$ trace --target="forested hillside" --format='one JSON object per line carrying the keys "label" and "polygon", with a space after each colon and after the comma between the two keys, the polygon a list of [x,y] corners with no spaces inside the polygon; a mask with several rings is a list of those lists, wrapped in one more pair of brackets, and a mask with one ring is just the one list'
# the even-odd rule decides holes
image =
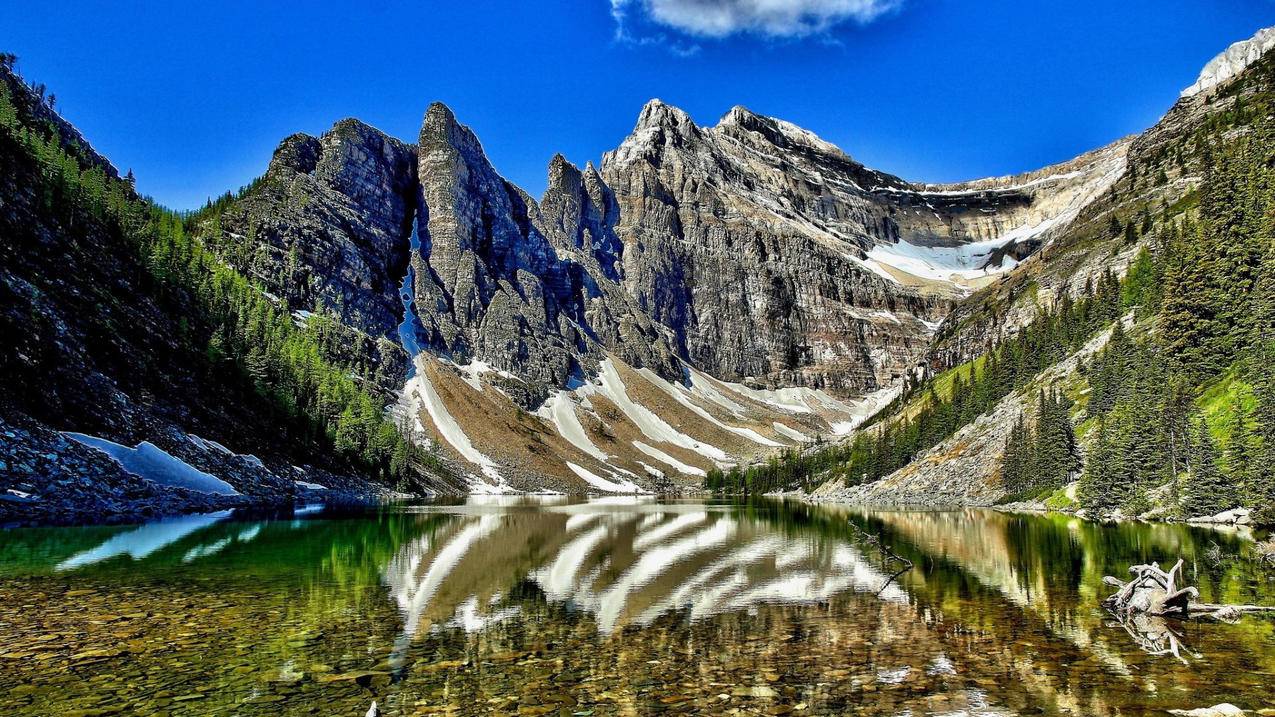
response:
{"label": "forested hillside", "polygon": [[[428,454],[406,442],[382,413],[386,399],[364,375],[365,367],[336,360],[352,338],[320,312],[301,322],[281,309],[250,280],[222,263],[186,231],[188,219],[136,194],[131,175],[123,178],[57,115],[42,88],[31,88],[14,73],[12,55],[0,61],[0,234],[4,234],[0,279],[0,369],[7,383],[2,404],[6,497],[0,508],[23,518],[64,510],[66,501],[97,513],[131,513],[139,498],[164,511],[160,502],[101,456],[93,456],[47,427],[106,437],[128,446],[146,440],[199,469],[226,478],[243,496],[234,502],[284,499],[297,491],[294,464],[309,465],[307,482],[359,492],[360,477],[408,489],[422,490],[441,466]],[[85,472],[99,480],[94,501],[82,506]],[[180,494],[168,509],[207,502],[204,496]],[[204,450],[195,431],[233,449]]]}
{"label": "forested hillside", "polygon": [[[874,417],[852,442],[792,454],[763,465],[710,474],[707,486],[730,493],[814,488],[832,480],[842,487],[870,483],[913,466],[920,455],[954,446],[952,437],[1017,392],[1019,410],[1005,427],[993,480],[1002,499],[1049,498],[1053,507],[1075,505],[1061,489],[1078,479],[1075,499],[1092,515],[1208,516],[1239,506],[1255,507],[1257,521],[1275,522],[1275,374],[1275,145],[1272,91],[1275,86],[1275,60],[1269,55],[1206,98],[1185,97],[1159,126],[1134,142],[1127,173],[1075,228],[1006,278],[1003,284],[970,298],[941,328],[937,354],[964,360],[906,390],[897,401]],[[1017,331],[988,331],[1027,299],[1036,306],[1035,317]],[[1084,277],[1082,285],[1044,293],[1039,282],[1068,273]],[[1043,381],[1041,372],[1073,355],[1075,369],[1060,380]],[[1091,359],[1077,350],[1092,339],[1107,342]],[[969,337],[979,337],[988,348],[969,356]]]}

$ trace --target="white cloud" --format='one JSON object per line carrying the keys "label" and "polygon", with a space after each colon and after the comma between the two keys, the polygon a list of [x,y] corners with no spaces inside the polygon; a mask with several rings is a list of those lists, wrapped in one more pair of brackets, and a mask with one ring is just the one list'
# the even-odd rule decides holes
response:
{"label": "white cloud", "polygon": [[694,36],[715,39],[743,33],[775,38],[799,38],[822,33],[844,22],[868,23],[900,6],[904,0],[611,0],[611,11],[616,23],[617,40],[642,44],[660,44],[666,42],[665,36],[637,33],[630,30],[635,21],[644,21]]}

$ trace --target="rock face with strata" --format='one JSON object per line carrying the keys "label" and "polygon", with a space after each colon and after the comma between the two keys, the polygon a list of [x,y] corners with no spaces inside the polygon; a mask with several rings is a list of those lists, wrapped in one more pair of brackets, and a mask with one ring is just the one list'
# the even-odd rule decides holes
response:
{"label": "rock face with strata", "polygon": [[615,193],[621,212],[615,229],[625,246],[623,284],[648,315],[675,331],[679,355],[712,374],[736,380],[753,377],[774,385],[805,385],[853,395],[876,390],[901,377],[924,350],[934,326],[971,287],[991,280],[1039,245],[1038,234],[1066,221],[1073,204],[1082,204],[1119,164],[1119,150],[1092,161],[1015,178],[942,186],[913,185],[854,161],[838,148],[793,125],[736,106],[714,127],[699,127],[679,109],[654,100],[646,105],[632,134],[602,161],[602,176]]}
{"label": "rock face with strata", "polygon": [[[673,381],[681,375],[680,360],[720,378],[779,386],[808,386],[851,396],[876,391],[898,379],[924,352],[934,327],[969,288],[990,280],[1039,246],[1039,235],[1059,225],[1120,166],[1119,147],[1030,175],[957,185],[916,185],[865,167],[831,144],[791,124],[735,107],[715,127],[700,127],[683,111],[655,100],[644,107],[633,133],[597,167],[577,168],[558,155],[550,164],[548,188],[539,203],[500,176],[489,163],[476,136],[439,103],[427,111],[416,146],[407,146],[353,120],[344,121],[319,138],[296,134],[281,145],[263,182],[225,216],[221,247],[297,309],[307,309],[317,300],[337,311],[343,322],[373,336],[393,337],[403,309],[397,290],[410,262],[418,343],[459,363],[480,360],[524,380],[527,408],[575,380],[594,374],[607,351]],[[409,249],[414,230],[420,248]]]}
{"label": "rock face with strata", "polygon": [[405,272],[407,257],[404,247],[416,206],[415,149],[353,119],[342,121],[318,138],[299,133],[284,140],[276,151],[265,176],[221,217],[221,235],[216,243],[223,256],[257,279],[297,310],[310,310],[318,303],[335,312],[349,326],[374,336],[389,335],[402,314],[395,277]]}
{"label": "rock face with strata", "polygon": [[[205,234],[227,259],[248,271],[295,313],[320,304],[360,337],[344,345],[374,342],[380,355],[366,361],[398,391],[406,380],[404,352],[383,349],[392,341],[453,366],[466,380],[449,393],[447,377],[431,366],[413,392],[418,404],[397,407],[405,419],[422,418],[420,407],[444,395],[414,433],[447,445],[492,481],[515,475],[516,456],[556,451],[563,438],[587,457],[573,461],[616,485],[687,466],[698,446],[711,447],[709,467],[759,455],[763,450],[849,430],[856,399],[870,406],[922,358],[937,325],[960,298],[1016,265],[1120,169],[1120,147],[1032,174],[957,185],[915,185],[857,163],[840,149],[795,126],[736,106],[714,127],[699,127],[685,112],[655,100],[645,106],[631,135],[598,165],[579,168],[558,155],[550,162],[546,192],[538,202],[502,177],[489,162],[477,137],[440,103],[428,108],[415,146],[349,119],[318,138],[298,134],[282,142],[265,177],[237,200]],[[792,404],[741,412],[737,398],[697,405],[684,425],[657,427],[636,407],[591,395],[589,388],[610,365],[676,391],[648,394],[682,402],[710,377],[742,388],[817,391],[819,408],[795,423]],[[484,448],[480,435],[458,436],[471,412],[494,397],[468,395],[464,382],[481,393],[492,381],[514,410],[532,412],[551,402],[548,427],[527,415],[511,423],[504,443]],[[677,458],[651,473],[642,466],[653,455]]]}
{"label": "rock face with strata", "polygon": [[677,370],[663,332],[633,314],[615,288],[615,273],[621,248],[605,227],[612,203],[601,185],[558,159],[550,168],[552,197],[544,203],[551,212],[548,221],[533,198],[501,177],[488,162],[476,137],[444,105],[434,104],[426,114],[417,148],[421,198],[416,224],[421,246],[411,254],[421,342],[465,363],[476,358],[515,375],[534,388],[528,395],[527,408],[540,403],[551,391],[596,370],[605,350],[612,350],[636,366],[649,366],[672,378]]}

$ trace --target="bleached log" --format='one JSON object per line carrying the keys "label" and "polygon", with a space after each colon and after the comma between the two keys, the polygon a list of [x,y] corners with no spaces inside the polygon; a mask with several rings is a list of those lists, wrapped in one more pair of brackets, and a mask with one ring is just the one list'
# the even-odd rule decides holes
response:
{"label": "bleached log", "polygon": [[1127,583],[1111,576],[1104,576],[1103,583],[1118,590],[1103,601],[1103,605],[1126,620],[1136,614],[1185,617],[1204,616],[1225,620],[1238,619],[1239,615],[1249,613],[1275,613],[1275,606],[1239,605],[1221,605],[1196,602],[1200,592],[1194,587],[1178,587],[1184,561],[1179,559],[1167,573],[1156,563],[1130,566],[1129,571],[1134,577]]}

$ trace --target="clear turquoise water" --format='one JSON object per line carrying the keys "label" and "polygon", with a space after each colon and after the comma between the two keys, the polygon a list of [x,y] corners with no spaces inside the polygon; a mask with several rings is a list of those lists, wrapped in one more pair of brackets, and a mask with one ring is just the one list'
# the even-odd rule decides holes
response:
{"label": "clear turquoise water", "polygon": [[[503,499],[349,513],[325,511],[251,519],[224,514],[173,519],[143,526],[28,529],[0,532],[0,714],[282,714],[363,715],[374,699],[386,714],[1001,714],[1142,715],[1229,702],[1251,709],[1275,706],[1275,619],[1248,618],[1235,625],[1196,622],[1120,625],[1100,610],[1103,574],[1123,575],[1131,563],[1186,559],[1186,575],[1207,601],[1275,604],[1275,578],[1257,564],[1246,536],[1178,525],[1098,525],[1060,516],[1013,516],[989,511],[897,512],[774,503],[743,504],[621,499],[590,501]],[[893,580],[904,565],[868,536],[914,564]],[[1178,656],[1148,652],[1176,643]]]}

